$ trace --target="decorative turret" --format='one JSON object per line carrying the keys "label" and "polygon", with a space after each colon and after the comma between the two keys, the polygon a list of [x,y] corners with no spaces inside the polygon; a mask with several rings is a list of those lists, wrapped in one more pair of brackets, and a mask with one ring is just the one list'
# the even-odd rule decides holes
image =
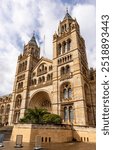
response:
{"label": "decorative turret", "polygon": [[74,20],[68,12],[68,10],[66,10],[66,13],[64,19],[61,21],[60,21],[58,29],[58,36],[60,36],[60,37],[64,34],[68,33],[74,30],[77,30],[75,31],[79,32],[79,26],[75,18]]}
{"label": "decorative turret", "polygon": [[38,46],[35,38],[35,37],[34,33],[31,39],[28,43],[30,45],[34,45]]}
{"label": "decorative turret", "polygon": [[[74,20],[68,12],[68,10],[66,10],[66,13],[62,21],[59,22],[58,30],[57,34],[56,31],[53,36],[54,50],[53,56],[54,58],[62,55],[62,54],[64,55],[71,50],[74,49],[78,48],[78,38],[76,37],[80,37],[79,25],[78,24],[75,18]],[[73,36],[75,39],[75,43],[72,39]]]}
{"label": "decorative turret", "polygon": [[40,58],[40,48],[39,48],[35,38],[35,37],[34,33],[31,39],[28,43],[28,44],[24,46],[24,50],[23,55],[27,55],[31,54],[32,56],[36,58]]}
{"label": "decorative turret", "polygon": [[63,20],[69,19],[73,20],[73,19],[68,12],[68,8],[66,11],[66,14]]}

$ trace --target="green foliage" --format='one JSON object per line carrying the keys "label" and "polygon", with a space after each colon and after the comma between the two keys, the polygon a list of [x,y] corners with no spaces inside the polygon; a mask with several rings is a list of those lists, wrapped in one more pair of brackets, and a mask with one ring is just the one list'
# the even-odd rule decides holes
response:
{"label": "green foliage", "polygon": [[55,114],[45,114],[43,117],[43,119],[44,123],[53,124],[61,124],[62,120],[60,116]]}
{"label": "green foliage", "polygon": [[28,109],[27,110],[24,117],[20,119],[20,123],[31,123],[36,124],[43,123],[43,120],[42,119],[44,114],[48,114],[47,110],[45,109],[37,109],[36,107],[33,109],[30,108]]}
{"label": "green foliage", "polygon": [[35,107],[36,108],[32,109],[31,108],[26,110],[25,116],[24,117],[20,119],[20,123],[25,123],[40,124],[61,124],[62,120],[60,116],[55,114],[50,114],[49,111],[48,113],[46,109],[38,109]]}

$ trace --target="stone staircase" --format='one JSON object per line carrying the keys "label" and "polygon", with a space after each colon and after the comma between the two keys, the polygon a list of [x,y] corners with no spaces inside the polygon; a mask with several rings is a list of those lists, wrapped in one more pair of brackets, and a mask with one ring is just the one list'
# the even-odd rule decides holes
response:
{"label": "stone staircase", "polygon": [[0,127],[0,134],[4,134],[5,138],[4,136],[4,141],[9,141],[12,133],[13,127],[14,126],[3,126],[5,127]]}

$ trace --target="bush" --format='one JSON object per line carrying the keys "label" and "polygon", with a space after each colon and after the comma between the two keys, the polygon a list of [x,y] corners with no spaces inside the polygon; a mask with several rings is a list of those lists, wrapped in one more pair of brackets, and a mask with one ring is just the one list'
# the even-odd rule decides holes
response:
{"label": "bush", "polygon": [[26,110],[25,115],[24,117],[20,119],[20,123],[31,123],[36,124],[43,123],[43,120],[42,119],[44,114],[48,114],[47,110],[45,109],[38,109],[35,107],[36,108],[32,109],[31,108]]}
{"label": "bush", "polygon": [[60,116],[55,114],[45,114],[43,117],[43,119],[44,123],[51,124],[61,124],[62,120]]}
{"label": "bush", "polygon": [[35,108],[33,109],[27,109],[24,117],[20,119],[20,123],[25,123],[29,124],[27,123],[38,124],[46,124],[44,123],[49,124],[61,124],[62,120],[60,116],[55,114],[51,114],[44,109],[39,109]]}

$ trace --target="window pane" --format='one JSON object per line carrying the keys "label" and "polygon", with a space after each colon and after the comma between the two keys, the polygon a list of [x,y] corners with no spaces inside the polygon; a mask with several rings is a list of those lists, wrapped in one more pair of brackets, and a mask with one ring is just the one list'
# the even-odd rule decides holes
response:
{"label": "window pane", "polygon": [[73,122],[74,116],[73,108],[71,107],[69,107],[69,121],[72,122]]}
{"label": "window pane", "polygon": [[68,120],[68,110],[66,106],[64,109],[64,122]]}
{"label": "window pane", "polygon": [[65,88],[63,92],[64,98],[64,99],[68,98],[68,93],[66,89]]}
{"label": "window pane", "polygon": [[72,91],[70,87],[68,90],[68,97],[71,98],[72,96]]}

